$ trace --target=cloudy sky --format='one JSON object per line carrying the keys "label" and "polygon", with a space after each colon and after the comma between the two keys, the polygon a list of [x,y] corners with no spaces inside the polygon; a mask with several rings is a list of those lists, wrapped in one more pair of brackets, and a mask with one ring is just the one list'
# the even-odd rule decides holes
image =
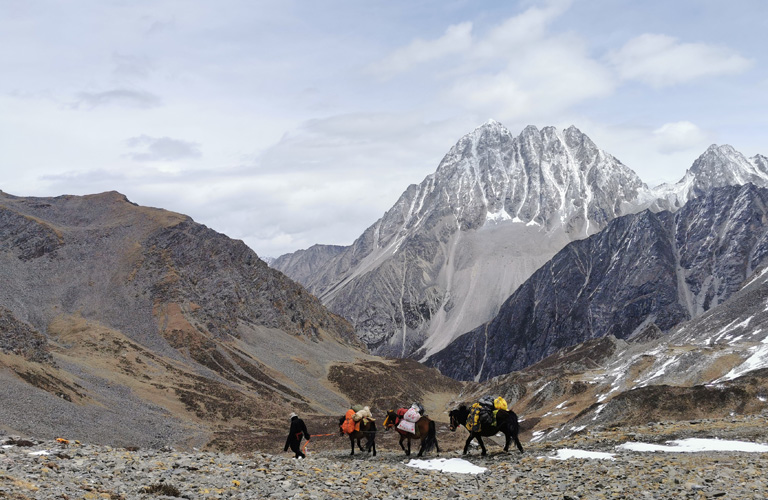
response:
{"label": "cloudy sky", "polygon": [[768,154],[768,2],[761,0],[555,0],[551,1],[415,0],[0,0],[0,190],[19,196],[50,196],[118,190],[135,203],[179,211],[218,231],[244,241],[261,256],[276,256],[318,243],[349,244],[392,205],[409,184],[422,182],[457,139],[492,118],[517,135],[526,125],[566,127],[573,124],[651,184],[679,180],[694,160],[712,143],[730,144],[746,155]]}

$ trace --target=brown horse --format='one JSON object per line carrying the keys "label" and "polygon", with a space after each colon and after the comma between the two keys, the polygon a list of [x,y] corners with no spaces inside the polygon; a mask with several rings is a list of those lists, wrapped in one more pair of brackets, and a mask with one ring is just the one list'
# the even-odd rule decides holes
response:
{"label": "brown horse", "polygon": [[[349,434],[351,449],[351,455],[354,455],[356,442],[359,449],[363,452],[369,453],[372,451],[373,456],[376,456],[375,438],[377,430],[376,425],[374,420],[363,419],[359,424],[359,430],[356,430]],[[342,416],[339,421],[340,435],[344,435],[344,431],[340,428],[346,419],[346,417]],[[366,438],[366,442],[365,449],[361,444],[361,439]]]}
{"label": "brown horse", "polygon": [[[518,438],[519,426],[517,415],[512,410],[498,410],[496,418],[497,425],[482,429],[481,432],[471,432],[465,443],[463,454],[467,454],[468,448],[470,443],[473,439],[477,439],[482,451],[481,455],[486,455],[486,449],[482,440],[482,436],[492,436],[500,432],[505,434],[506,439],[504,451],[508,452],[512,439],[521,453],[525,452]],[[471,410],[464,405],[462,405],[458,408],[449,412],[450,424],[450,430],[454,432],[457,427],[466,425],[467,419]]]}
{"label": "brown horse", "polygon": [[[439,455],[440,452],[436,436],[435,422],[431,420],[425,415],[420,418],[415,424],[416,428],[416,434],[408,432],[397,428],[397,431],[400,435],[399,444],[408,457],[411,452],[411,440],[416,439],[420,440],[421,444],[419,452],[417,456],[421,457],[424,453],[428,452],[434,447]],[[397,413],[393,410],[389,410],[383,424],[384,428],[388,430],[394,427],[397,420]],[[406,448],[403,443],[407,438],[408,447]]]}

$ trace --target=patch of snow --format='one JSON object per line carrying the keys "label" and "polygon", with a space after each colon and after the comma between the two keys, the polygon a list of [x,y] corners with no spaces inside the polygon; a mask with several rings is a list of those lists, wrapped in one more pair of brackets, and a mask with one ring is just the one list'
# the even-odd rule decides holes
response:
{"label": "patch of snow", "polygon": [[672,356],[667,359],[657,371],[652,374],[636,384],[639,387],[643,387],[647,385],[652,379],[659,377],[665,374],[668,368],[673,364],[678,361],[678,356]]}
{"label": "patch of snow", "polygon": [[49,454],[51,453],[46,450],[39,450],[41,451],[30,452],[29,455],[34,456],[44,456],[51,455]]}
{"label": "patch of snow", "polygon": [[668,445],[662,445],[634,442],[630,442],[617,446],[617,449],[622,450],[642,452],[684,452],[727,451],[745,452],[764,453],[768,452],[768,445],[741,441],[737,441],[714,439],[691,438],[680,440],[667,441]]}
{"label": "patch of snow", "polygon": [[531,442],[535,442],[541,439],[546,435],[545,431],[534,431],[532,434]]}
{"label": "patch of snow", "polygon": [[492,222],[496,223],[504,221],[513,220],[513,218],[508,214],[503,207],[499,212],[495,213],[487,212],[486,218],[486,222]]}
{"label": "patch of snow", "polygon": [[569,448],[557,450],[556,456],[549,456],[545,458],[560,460],[565,460],[574,458],[587,459],[600,459],[615,460],[614,455],[615,454],[603,452],[594,452]]}
{"label": "patch of snow", "polygon": [[753,275],[750,279],[743,287],[744,288],[752,284],[753,282],[762,277],[767,273],[768,273],[768,267],[766,267],[759,273]]}
{"label": "patch of snow", "polygon": [[465,460],[458,458],[453,458],[449,459],[439,458],[440,459],[423,460],[411,459],[406,465],[411,467],[429,470],[437,470],[450,473],[475,474],[481,474],[488,469],[477,466]]}
{"label": "patch of snow", "polygon": [[718,336],[716,334],[715,343],[724,337],[728,340],[728,334],[733,330],[739,328],[743,328],[743,329],[747,328],[749,324],[754,317],[755,316],[750,316],[750,317],[741,322],[737,324],[732,323],[720,332]]}
{"label": "patch of snow", "polygon": [[730,380],[734,379],[750,371],[762,368],[768,367],[768,344],[766,344],[764,338],[762,345],[750,348],[752,355],[742,363],[734,368],[720,379],[717,381]]}
{"label": "patch of snow", "polygon": [[742,338],[743,340],[744,335],[740,335],[734,338],[730,339],[729,340],[729,344],[732,345],[736,345]]}
{"label": "patch of snow", "polygon": [[597,407],[594,413],[593,421],[597,419],[599,414],[600,414],[605,407],[607,405],[602,404],[598,407]]}

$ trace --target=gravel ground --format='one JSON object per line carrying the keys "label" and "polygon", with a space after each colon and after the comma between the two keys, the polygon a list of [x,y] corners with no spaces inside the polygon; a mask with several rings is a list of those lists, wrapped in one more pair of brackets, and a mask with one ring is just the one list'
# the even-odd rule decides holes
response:
{"label": "gravel ground", "polygon": [[[500,452],[495,447],[488,457],[480,457],[475,450],[465,460],[487,470],[480,474],[449,473],[408,467],[409,458],[392,448],[380,449],[376,457],[357,454],[351,458],[345,449],[315,451],[303,460],[292,459],[290,454],[255,453],[238,455],[208,452],[182,452],[170,449],[129,449],[79,444],[6,438],[0,450],[0,499],[136,499],[143,498],[236,499],[277,498],[314,499],[355,497],[379,499],[513,498],[526,499],[646,499],[696,498],[765,499],[768,494],[768,453],[718,452],[686,453],[641,453],[616,450],[615,445],[625,439],[640,438],[648,442],[706,433],[709,428],[715,437],[737,438],[727,422],[697,421],[685,426],[652,425],[629,433],[618,429],[588,431],[568,441],[553,443],[526,443],[526,454]],[[614,460],[582,459],[552,460],[557,449],[574,448],[614,452]],[[756,418],[742,423],[741,431],[765,433],[765,420]],[[442,452],[440,459],[461,458],[456,451]],[[659,430],[670,429],[674,435],[666,435]]]}

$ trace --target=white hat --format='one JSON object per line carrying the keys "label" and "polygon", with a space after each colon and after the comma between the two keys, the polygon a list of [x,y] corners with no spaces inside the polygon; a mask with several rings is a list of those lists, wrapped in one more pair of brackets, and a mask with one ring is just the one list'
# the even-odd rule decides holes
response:
{"label": "white hat", "polygon": [[299,416],[294,412],[292,412],[289,417],[291,420],[294,416],[295,417]]}

